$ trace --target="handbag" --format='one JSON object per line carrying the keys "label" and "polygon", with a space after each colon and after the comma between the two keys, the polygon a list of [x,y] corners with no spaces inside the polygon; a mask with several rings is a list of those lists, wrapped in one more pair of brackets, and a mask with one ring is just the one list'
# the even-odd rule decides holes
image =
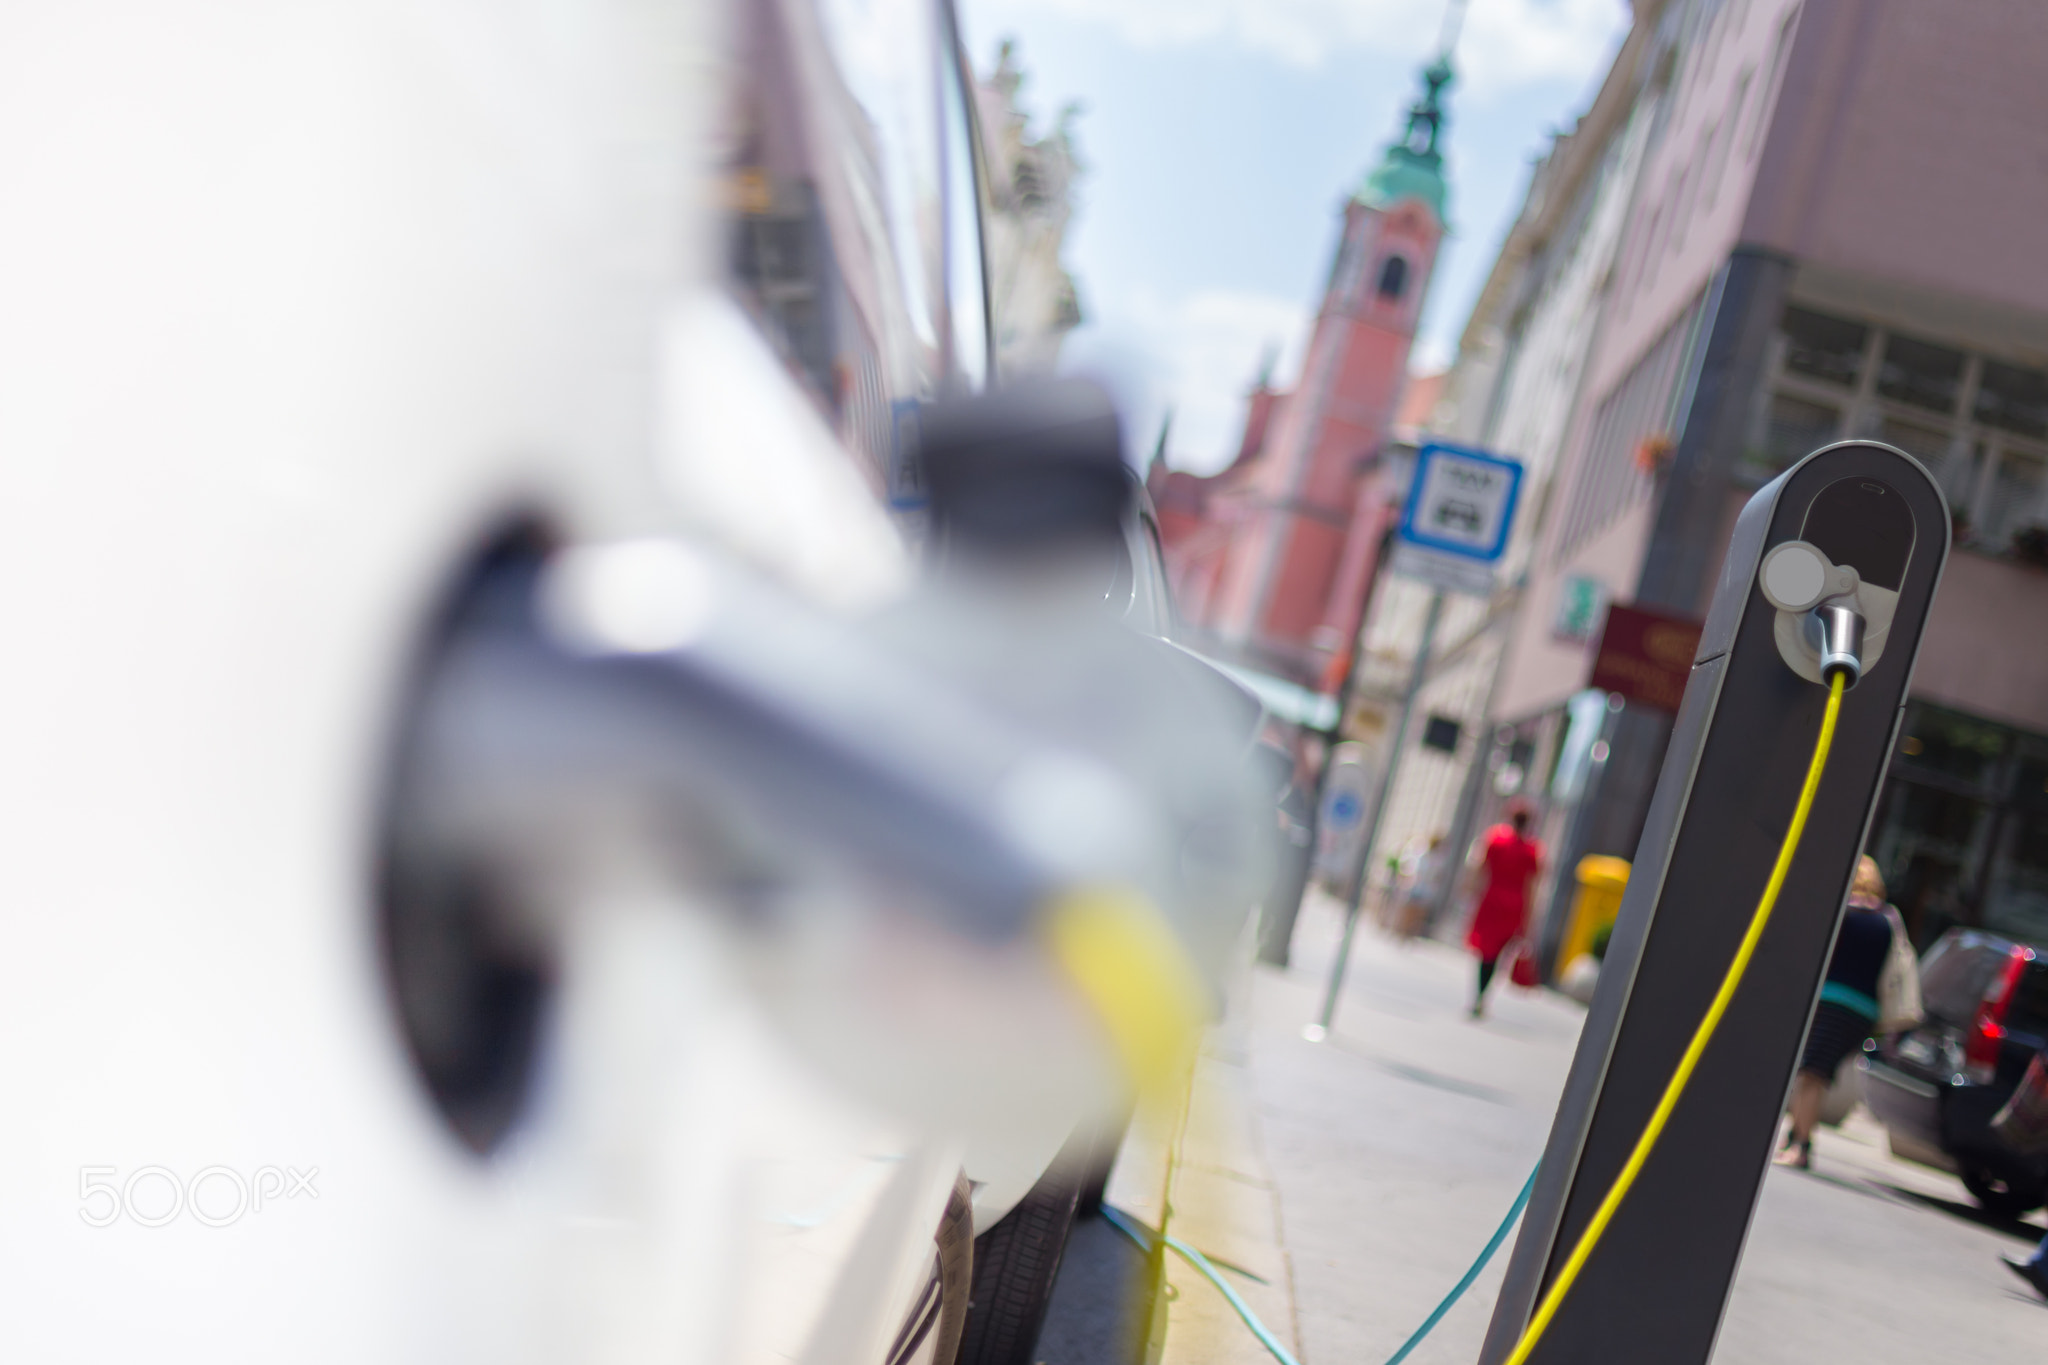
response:
{"label": "handbag", "polygon": [[1878,985],[1877,999],[1880,1014],[1872,1031],[1879,1035],[1898,1033],[1917,1026],[1925,1020],[1917,960],[1902,918],[1893,906],[1886,904],[1883,908],[1892,929],[1891,943]]}
{"label": "handbag", "polygon": [[1509,979],[1515,986],[1533,989],[1540,985],[1540,977],[1534,952],[1527,940],[1517,940],[1510,964]]}
{"label": "handbag", "polygon": [[2021,1155],[2032,1156],[2048,1150],[2048,1066],[2044,1066],[2044,1055],[2036,1053],[2013,1096],[1991,1121],[1991,1131],[2003,1142]]}

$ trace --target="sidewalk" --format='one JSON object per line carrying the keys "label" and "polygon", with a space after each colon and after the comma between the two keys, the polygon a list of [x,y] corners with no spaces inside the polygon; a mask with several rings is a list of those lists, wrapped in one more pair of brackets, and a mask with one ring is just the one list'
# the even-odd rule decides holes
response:
{"label": "sidewalk", "polygon": [[[1215,1034],[1203,1064],[1173,1200],[1177,1234],[1269,1282],[1224,1273],[1306,1365],[1374,1365],[1387,1359],[1463,1272],[1506,1212],[1542,1149],[1584,1012],[1560,996],[1497,985],[1486,1020],[1468,1020],[1471,960],[1443,943],[1398,944],[1361,925],[1344,999],[1328,1041],[1304,1042],[1300,1027],[1315,1016],[1341,919],[1334,903],[1314,898],[1305,908],[1290,972],[1256,971],[1231,1025]],[[1813,1174],[1774,1170],[1768,1178],[1715,1359],[1758,1365],[2037,1357],[2048,1338],[2048,1310],[1995,1263],[1996,1253],[2024,1248],[2040,1227],[1995,1224],[1978,1215],[1953,1177],[1890,1158],[1876,1125],[1859,1113],[1841,1130],[1820,1131]],[[1165,1357],[1176,1365],[1268,1359],[1209,1284],[1176,1264]],[[1476,1358],[1506,1261],[1505,1250],[1411,1359],[1417,1365],[1467,1365]],[[1137,1201],[1152,1176],[1113,1185]]]}
{"label": "sidewalk", "polygon": [[[1549,992],[1524,992],[1497,983],[1484,1021],[1468,1019],[1472,968],[1465,954],[1432,941],[1397,944],[1369,925],[1360,925],[1343,1000],[1326,1041],[1306,1043],[1300,1029],[1317,1012],[1341,921],[1336,904],[1318,897],[1305,906],[1291,972],[1261,972],[1252,999],[1252,1056],[1262,1138],[1279,1197],[1305,1362],[1379,1362],[1391,1355],[1462,1275],[1514,1201],[1542,1149],[1584,1014],[1579,1006]],[[1503,1251],[1410,1360],[1467,1364],[1476,1359],[1507,1257]]]}

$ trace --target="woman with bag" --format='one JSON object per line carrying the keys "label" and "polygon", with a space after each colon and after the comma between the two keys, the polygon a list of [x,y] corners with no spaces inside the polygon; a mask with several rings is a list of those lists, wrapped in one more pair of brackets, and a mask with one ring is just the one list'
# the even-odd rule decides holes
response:
{"label": "woman with bag", "polygon": [[[1823,1100],[1842,1062],[1883,1026],[1910,1027],[1887,1018],[1879,997],[1888,978],[1898,990],[1894,949],[1911,954],[1903,933],[1895,930],[1896,914],[1885,902],[1885,884],[1873,858],[1859,858],[1820,996],[1809,1029],[1790,1098],[1791,1124],[1777,1162],[1803,1169],[1811,1167],[1811,1134],[1820,1116]],[[1912,989],[1917,1014],[1917,968],[1913,968]],[[1895,1012],[1904,1002],[1893,1002]]]}
{"label": "woman with bag", "polygon": [[1479,850],[1484,886],[1467,935],[1467,944],[1478,959],[1476,992],[1470,1015],[1475,1019],[1483,1016],[1485,995],[1504,950],[1522,936],[1527,921],[1529,888],[1542,863],[1542,845],[1526,835],[1532,817],[1528,805],[1518,800],[1509,804],[1507,823],[1489,829]]}

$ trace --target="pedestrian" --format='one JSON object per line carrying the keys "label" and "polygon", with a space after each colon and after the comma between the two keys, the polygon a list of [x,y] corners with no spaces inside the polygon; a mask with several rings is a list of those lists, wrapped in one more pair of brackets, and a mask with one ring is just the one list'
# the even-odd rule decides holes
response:
{"label": "pedestrian", "polygon": [[1426,849],[1416,857],[1403,893],[1394,928],[1395,936],[1404,942],[1420,936],[1427,930],[1430,917],[1442,889],[1446,868],[1445,836],[1440,832],[1430,835]]}
{"label": "pedestrian", "polygon": [[1543,852],[1540,844],[1527,835],[1532,816],[1527,804],[1517,799],[1507,807],[1507,821],[1488,830],[1477,850],[1482,889],[1466,940],[1477,959],[1477,988],[1470,1013],[1473,1018],[1482,1018],[1486,993],[1504,949],[1524,934],[1528,915],[1529,888],[1540,867]]}
{"label": "pedestrian", "polygon": [[1859,1051],[1873,1034],[1880,1016],[1879,987],[1893,943],[1892,913],[1885,903],[1886,887],[1874,859],[1864,856],[1859,859],[1818,1002],[1809,1027],[1790,1101],[1791,1122],[1777,1162],[1804,1170],[1811,1166],[1811,1139],[1827,1091],[1845,1058]]}
{"label": "pedestrian", "polygon": [[[2037,1052],[2009,1100],[1990,1122],[1993,1134],[2020,1156],[2033,1157],[2048,1153],[2048,1056]],[[2001,1257],[2005,1265],[2043,1297],[2048,1297],[2048,1237],[2044,1237],[2027,1258]]]}
{"label": "pedestrian", "polygon": [[2044,1298],[2048,1298],[2048,1235],[2044,1237],[2028,1257],[2000,1256],[2003,1263]]}

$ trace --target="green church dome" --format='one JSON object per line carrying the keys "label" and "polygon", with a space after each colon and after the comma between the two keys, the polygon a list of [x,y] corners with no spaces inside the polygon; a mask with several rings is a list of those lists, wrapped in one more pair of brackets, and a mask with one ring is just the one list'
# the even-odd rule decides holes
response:
{"label": "green church dome", "polygon": [[1404,199],[1419,199],[1431,209],[1439,224],[1447,224],[1448,188],[1439,144],[1445,123],[1441,95],[1454,76],[1447,56],[1442,56],[1422,73],[1425,86],[1424,96],[1409,109],[1406,131],[1401,139],[1387,146],[1379,165],[1369,173],[1355,196],[1359,203],[1385,210]]}

